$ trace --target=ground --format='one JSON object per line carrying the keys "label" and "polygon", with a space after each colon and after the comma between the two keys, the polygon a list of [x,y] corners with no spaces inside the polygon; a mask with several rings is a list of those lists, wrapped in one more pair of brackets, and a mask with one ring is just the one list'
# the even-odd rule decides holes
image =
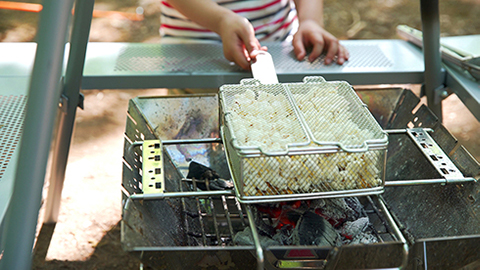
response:
{"label": "ground", "polygon": [[[121,203],[120,191],[122,150],[128,100],[136,96],[160,95],[170,93],[165,89],[132,90],[92,90],[82,91],[85,95],[85,109],[77,112],[76,125],[68,163],[59,218],[57,225],[39,226],[41,232],[37,242],[33,269],[139,269],[140,261],[121,250],[120,237]],[[395,27],[400,24],[406,24],[421,29],[419,1],[403,0],[338,0],[325,2],[325,20],[326,28],[339,38],[346,39],[385,39],[396,38]],[[140,7],[144,10],[145,20],[137,22],[116,18],[93,18],[90,41],[159,42],[158,36],[160,0],[96,0],[95,9],[119,11],[133,13]],[[442,35],[448,36],[457,35],[478,34],[480,27],[480,0],[441,0],[440,5]],[[444,101],[444,123],[447,127],[468,150],[480,161],[480,124],[467,110],[456,96],[452,95]],[[20,11],[0,10],[0,40],[4,42],[22,42],[34,40],[38,14]],[[41,209],[38,224],[42,224],[43,209]]]}

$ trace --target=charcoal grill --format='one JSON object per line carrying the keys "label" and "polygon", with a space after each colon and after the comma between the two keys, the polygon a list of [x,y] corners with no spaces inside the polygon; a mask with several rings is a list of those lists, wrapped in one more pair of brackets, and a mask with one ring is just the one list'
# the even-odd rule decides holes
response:
{"label": "charcoal grill", "polygon": [[[398,88],[358,89],[357,92],[379,123],[389,134],[384,194],[359,197],[370,219],[379,243],[336,247],[328,246],[271,246],[262,248],[256,226],[248,226],[255,223],[251,205],[241,205],[232,190],[216,190],[196,191],[196,179],[186,180],[189,161],[194,160],[212,168],[224,179],[230,179],[223,146],[219,136],[219,122],[218,99],[216,95],[194,95],[174,97],[137,97],[129,102],[124,146],[122,244],[124,249],[140,257],[145,264],[157,269],[264,269],[311,269],[392,268],[422,269],[443,267],[454,268],[475,265],[480,258],[479,186],[475,180],[480,172],[480,165],[456,140],[411,90]],[[161,138],[163,166],[162,176],[165,181],[161,193],[142,194],[142,146],[144,141],[153,142]],[[248,245],[235,245],[232,240],[235,233],[250,227],[255,241]],[[428,134],[427,138],[416,139],[421,132]],[[432,158],[445,160],[437,165]],[[425,141],[428,151],[422,150]]]}

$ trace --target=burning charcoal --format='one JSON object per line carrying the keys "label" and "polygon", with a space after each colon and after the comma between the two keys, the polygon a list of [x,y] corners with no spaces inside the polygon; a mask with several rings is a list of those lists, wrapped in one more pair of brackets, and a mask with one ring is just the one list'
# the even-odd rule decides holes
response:
{"label": "burning charcoal", "polygon": [[294,227],[294,226],[288,224],[280,228],[281,229],[277,230],[277,233],[271,238],[283,244],[284,245],[292,245],[293,243],[293,239],[292,234]]}
{"label": "burning charcoal", "polygon": [[293,232],[294,245],[307,245],[330,246],[341,246],[341,239],[339,234],[335,230],[331,224],[323,218],[310,210],[307,210],[302,216],[298,222]]}
{"label": "burning charcoal", "polygon": [[357,197],[345,197],[344,200],[348,206],[351,211],[350,210],[349,220],[353,220],[357,219],[361,217],[365,217],[367,216],[362,205]]}
{"label": "burning charcoal", "polygon": [[372,234],[367,232],[363,232],[359,234],[348,244],[366,244],[377,243],[378,241],[378,239]]}
{"label": "burning charcoal", "polygon": [[[220,178],[217,172],[216,172],[210,168],[203,165],[194,161],[189,164],[189,171],[187,177],[188,179],[202,180],[197,182],[197,187],[202,190],[222,190],[234,188],[233,187],[232,183],[226,181]],[[208,188],[206,187],[208,182]]]}
{"label": "burning charcoal", "polygon": [[[252,234],[250,227],[246,227],[243,231],[239,232],[235,235],[233,240],[236,245],[254,245]],[[259,235],[260,245],[264,248],[271,246],[277,246],[282,244],[266,236]]]}
{"label": "burning charcoal", "polygon": [[314,212],[318,214],[326,219],[330,224],[336,228],[340,227],[345,221],[352,221],[357,219],[360,217],[367,216],[364,212],[363,207],[357,198],[352,197],[350,198],[328,199],[313,200],[311,203],[311,207],[316,211]]}
{"label": "burning charcoal", "polygon": [[207,181],[208,183],[208,188],[206,188],[206,185],[202,183],[200,183],[196,186],[203,190],[208,190],[208,189],[213,190],[220,190],[231,189],[233,188],[233,184],[230,182],[226,181],[222,179],[214,179],[216,180],[211,180]]}
{"label": "burning charcoal", "polygon": [[299,219],[304,212],[309,209],[309,203],[305,203],[304,201],[295,201],[293,202],[282,202],[278,204],[265,204],[257,205],[256,209],[260,212],[267,214],[269,218],[274,219],[273,225],[277,230],[282,228],[283,226],[290,225],[294,228]]}
{"label": "burning charcoal", "polygon": [[255,207],[251,209],[253,209],[255,220],[254,220],[257,230],[260,235],[264,235],[270,237],[270,238],[274,236],[275,234],[275,228],[265,223],[265,221],[263,220],[261,212],[256,208]]}
{"label": "burning charcoal", "polygon": [[354,221],[348,221],[344,223],[344,225],[341,230],[341,234],[345,236],[348,239],[352,239],[356,237],[359,234],[365,231],[369,224],[369,220],[367,217],[363,217],[358,219]]}
{"label": "burning charcoal", "polygon": [[210,168],[203,165],[194,161],[192,161],[189,165],[189,171],[187,177],[188,178],[194,178],[200,180],[212,180],[220,178],[220,177],[215,171]]}
{"label": "burning charcoal", "polygon": [[343,199],[331,199],[325,200],[321,199],[312,201],[311,205],[315,212],[317,214],[321,216],[327,220],[331,225],[335,227],[339,227],[347,218],[349,214],[348,212],[350,209],[346,203]]}
{"label": "burning charcoal", "polygon": [[369,221],[368,217],[363,217],[353,221],[349,221],[345,222],[345,223],[341,229],[341,234],[345,239],[344,243],[353,244],[364,244],[373,243],[377,242],[377,238],[374,235],[367,231],[369,225]]}

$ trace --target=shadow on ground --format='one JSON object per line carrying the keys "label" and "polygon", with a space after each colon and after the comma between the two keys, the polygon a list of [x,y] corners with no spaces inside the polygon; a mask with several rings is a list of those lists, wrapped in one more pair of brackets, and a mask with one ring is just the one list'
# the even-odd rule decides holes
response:
{"label": "shadow on ground", "polygon": [[111,230],[107,232],[101,240],[97,243],[94,251],[88,259],[80,261],[58,260],[52,260],[46,261],[47,252],[55,229],[55,224],[43,224],[42,228],[40,231],[34,253],[34,265],[33,269],[41,270],[44,269],[113,269],[121,270],[134,269],[139,269],[141,264],[140,260],[122,249],[120,238],[120,221]]}

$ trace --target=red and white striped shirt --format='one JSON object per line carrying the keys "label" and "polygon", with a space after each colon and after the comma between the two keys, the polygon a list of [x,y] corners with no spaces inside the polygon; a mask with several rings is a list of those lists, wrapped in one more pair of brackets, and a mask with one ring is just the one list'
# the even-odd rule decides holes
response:
{"label": "red and white striped shirt", "polygon": [[[233,11],[238,14],[248,19],[254,28],[258,41],[280,41],[284,40],[296,30],[297,16],[293,1],[289,0],[213,0],[218,4]],[[172,42],[185,40],[200,41],[221,41],[220,37],[215,33],[193,22],[181,14],[165,1],[162,1],[161,24],[160,33],[164,42]]]}

